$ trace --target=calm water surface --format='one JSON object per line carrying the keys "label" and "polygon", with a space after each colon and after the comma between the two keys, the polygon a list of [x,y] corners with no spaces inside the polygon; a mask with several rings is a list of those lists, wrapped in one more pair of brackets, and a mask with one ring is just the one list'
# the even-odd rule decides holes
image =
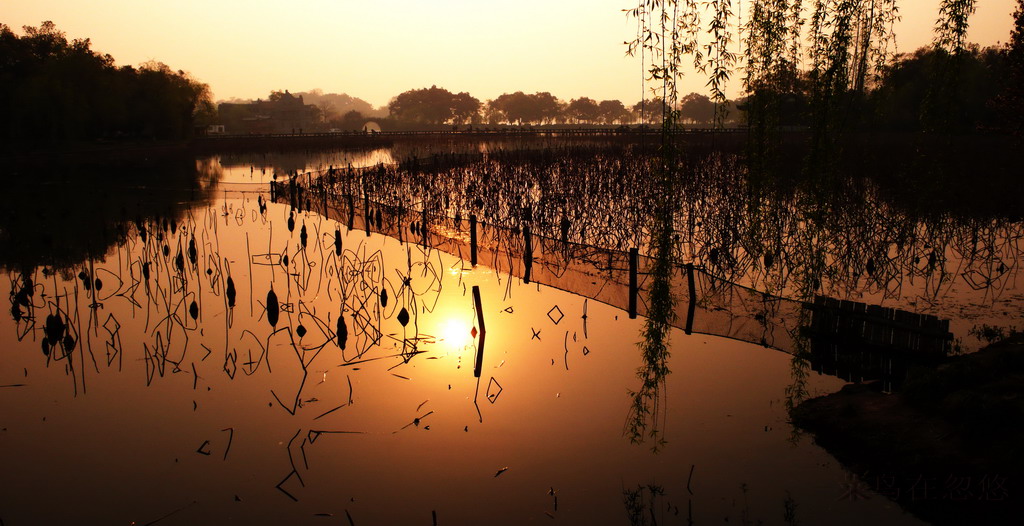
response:
{"label": "calm water surface", "polygon": [[[77,523],[136,524],[433,524],[518,524],[556,520],[577,524],[629,524],[631,508],[662,524],[782,522],[786,502],[795,503],[797,518],[804,524],[913,524],[918,522],[872,490],[872,482],[852,478],[837,462],[787,423],[786,403],[795,382],[793,356],[737,337],[739,330],[672,331],[670,369],[652,417],[666,443],[653,452],[654,440],[632,445],[624,430],[642,362],[637,346],[644,322],[621,309],[621,294],[598,284],[612,270],[579,269],[539,239],[535,281],[525,284],[520,262],[502,250],[500,234],[483,231],[481,264],[471,266],[462,238],[467,220],[432,220],[431,235],[446,234],[451,243],[423,243],[412,216],[401,218],[381,204],[347,210],[344,204],[294,207],[264,185],[275,164],[231,163],[222,158],[199,163],[206,178],[179,195],[162,191],[132,195],[109,204],[106,233],[58,260],[48,256],[75,243],[45,230],[73,224],[83,209],[41,211],[39,236],[52,236],[37,257],[13,254],[20,231],[7,226],[7,279],[0,285],[12,308],[0,323],[0,447],[3,487],[0,514],[3,524]],[[382,151],[310,159],[300,170],[347,163],[373,165],[391,155]],[[811,396],[840,389],[843,380],[811,372],[803,387]],[[477,376],[474,371],[481,340],[486,340]]]}

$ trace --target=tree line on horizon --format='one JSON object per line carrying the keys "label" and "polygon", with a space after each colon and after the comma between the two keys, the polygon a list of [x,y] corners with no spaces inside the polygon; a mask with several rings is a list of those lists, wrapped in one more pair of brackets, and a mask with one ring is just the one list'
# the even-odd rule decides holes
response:
{"label": "tree line on horizon", "polygon": [[[387,106],[390,118],[400,121],[436,125],[549,125],[560,124],[615,125],[659,122],[664,109],[661,99],[646,99],[627,107],[621,100],[596,100],[586,96],[564,101],[547,92],[526,93],[519,91],[504,94],[483,102],[466,92],[452,93],[443,88],[432,86],[428,88],[408,90],[393,98]],[[695,125],[710,125],[713,119],[714,105],[706,95],[692,92],[679,102],[678,108],[684,122]],[[740,120],[733,118],[728,123],[737,125]]]}
{"label": "tree line on horizon", "polygon": [[[352,130],[360,129],[367,120],[391,121],[395,124],[440,126],[447,125],[542,125],[565,124],[604,125],[647,123],[659,123],[664,109],[660,97],[643,100],[628,107],[618,100],[596,100],[585,96],[565,102],[546,92],[527,94],[521,91],[503,94],[491,100],[482,101],[466,92],[454,93],[434,85],[429,88],[407,90],[392,99],[387,106],[376,108],[364,100],[342,93],[325,93],[319,89],[291,94],[303,98],[305,103],[315,106],[320,123],[324,128]],[[714,105],[707,96],[693,92],[679,102],[678,107],[686,123],[696,125],[711,125],[714,115]],[[256,102],[250,99],[234,98],[218,102],[237,104]],[[731,125],[742,123],[742,112],[738,112],[727,122]],[[266,100],[278,99],[284,91],[272,90]]]}
{"label": "tree line on horizon", "polygon": [[[667,92],[628,106],[617,100],[597,100],[584,96],[564,102],[548,92],[526,93],[518,91],[483,101],[466,92],[454,93],[437,86],[403,91],[380,109],[357,97],[318,90],[297,93],[316,108],[318,127],[329,129],[361,129],[368,119],[381,120],[394,129],[449,126],[658,124],[664,121],[695,127],[748,125],[755,134],[781,126],[805,126],[817,129],[867,129],[913,131],[1020,131],[1024,115],[1024,0],[1018,0],[1010,41],[1002,46],[983,48],[965,41],[967,16],[973,11],[973,0],[962,6],[951,0],[942,0],[946,23],[936,27],[937,39],[931,46],[886,59],[871,38],[886,40],[871,26],[888,20],[885,13],[857,18],[857,10],[822,14],[833,17],[825,20],[812,19],[812,66],[802,68],[799,27],[806,22],[791,11],[799,2],[758,0],[747,24],[743,66],[722,45],[729,35],[720,35],[704,53],[676,26],[677,53],[651,65],[650,79],[678,76],[682,60],[688,53],[705,62],[694,63],[709,75],[708,93],[677,94],[675,81]],[[113,57],[90,50],[90,39],[70,40],[48,20],[37,27],[25,26],[21,37],[0,23],[0,104],[5,114],[0,130],[6,144],[54,144],[102,139],[183,139],[218,120],[208,85],[155,60],[138,66],[115,66]],[[744,95],[732,101],[725,96],[724,84],[735,71],[744,71]],[[635,16],[649,16],[660,3],[640,2],[648,10]],[[730,16],[727,0],[719,0],[722,18]],[[855,43],[858,26],[868,40]],[[631,51],[655,53],[637,44]],[[646,30],[657,29],[657,22],[646,21]],[[668,24],[695,22],[684,18]]]}

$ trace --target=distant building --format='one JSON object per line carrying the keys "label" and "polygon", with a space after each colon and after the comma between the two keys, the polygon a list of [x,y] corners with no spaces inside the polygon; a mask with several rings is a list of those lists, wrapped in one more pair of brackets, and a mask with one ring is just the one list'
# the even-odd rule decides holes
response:
{"label": "distant building", "polygon": [[237,134],[297,133],[312,131],[316,121],[317,111],[316,106],[304,104],[302,96],[295,97],[287,91],[271,100],[259,100],[249,103],[222,103],[218,105],[219,120],[224,124],[224,133]]}

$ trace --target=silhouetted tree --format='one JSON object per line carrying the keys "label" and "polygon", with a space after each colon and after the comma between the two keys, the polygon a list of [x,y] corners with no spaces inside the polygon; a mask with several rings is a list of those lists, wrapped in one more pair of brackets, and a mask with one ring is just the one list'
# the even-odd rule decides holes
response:
{"label": "silhouetted tree", "polygon": [[327,109],[324,117],[328,120],[343,116],[350,111],[357,111],[361,114],[368,117],[387,117],[387,108],[376,109],[368,101],[342,93],[325,93],[320,89],[314,89],[307,92],[298,92],[296,96],[302,96],[307,104],[314,104],[323,109]]}
{"label": "silhouetted tree", "polygon": [[160,62],[150,61],[142,65],[138,70],[134,104],[136,112],[142,112],[140,116],[143,122],[143,137],[179,138],[190,135],[194,115],[202,100],[210,100],[209,87],[195,81],[183,71],[174,72],[167,65]]}
{"label": "silhouetted tree", "polygon": [[631,115],[620,100],[605,100],[598,103],[600,121],[606,124],[619,123],[623,122],[630,118]]}
{"label": "silhouetted tree", "polygon": [[483,113],[482,119],[484,123],[491,125],[496,125],[501,123],[504,118],[504,114],[495,106],[495,100],[489,100],[483,107],[482,113]]}
{"label": "silhouetted tree", "polygon": [[601,113],[599,106],[594,100],[587,97],[571,100],[565,110],[565,116],[575,122],[593,123],[597,121]]}
{"label": "silhouetted tree", "polygon": [[994,104],[1002,112],[1001,121],[1001,128],[1020,134],[1024,131],[1024,0],[1018,0],[1014,16],[1014,26],[1011,32],[1011,38],[1003,52],[1006,69],[1006,74],[1003,80],[1003,87]]}
{"label": "silhouetted tree", "polygon": [[461,123],[471,121],[480,108],[480,101],[466,93],[453,94],[445,89],[432,86],[431,88],[412,90],[401,93],[390,102],[388,106],[391,116],[397,120],[429,124]]}
{"label": "silhouetted tree", "polygon": [[320,121],[324,122],[328,122],[338,117],[339,114],[337,109],[334,104],[328,101],[316,103],[317,111]]}
{"label": "silhouetted tree", "polygon": [[361,113],[355,110],[351,110],[344,114],[339,121],[335,121],[340,129],[351,130],[361,130],[368,119]]}
{"label": "silhouetted tree", "polygon": [[[868,127],[906,131],[932,129],[941,121],[943,130],[962,132],[983,128],[996,128],[1006,108],[991,103],[1000,93],[1000,86],[1007,85],[1003,79],[1009,76],[1005,53],[995,48],[980,49],[976,46],[967,46],[957,59],[957,73],[950,81],[948,94],[943,94],[941,101],[934,100],[933,81],[945,71],[952,58],[945,49],[934,47],[922,48],[911,54],[901,56],[884,74],[878,86],[869,96],[870,111],[864,116]],[[941,117],[934,114],[940,101],[945,109]]]}
{"label": "silhouetted tree", "polygon": [[488,110],[492,123],[505,122],[512,124],[539,124],[555,122],[561,116],[561,104],[550,92],[539,92],[531,95],[518,91],[510,94],[503,94],[490,102]]}
{"label": "silhouetted tree", "polygon": [[660,124],[665,109],[662,97],[652,97],[654,98],[641,100],[632,106],[632,111],[636,119],[645,124]]}
{"label": "silhouetted tree", "polygon": [[564,111],[564,104],[549,92],[537,92],[530,96],[533,102],[536,114],[540,117],[537,122],[544,123],[552,123],[561,118]]}
{"label": "silhouetted tree", "polygon": [[466,92],[462,92],[453,96],[451,101],[452,115],[452,122],[455,124],[461,124],[478,123],[480,119],[480,110],[482,106],[480,101]]}
{"label": "silhouetted tree", "polygon": [[712,123],[715,117],[715,105],[708,96],[696,93],[690,93],[681,99],[679,108],[681,120],[703,125]]}
{"label": "silhouetted tree", "polygon": [[24,26],[25,35],[20,37],[0,23],[0,102],[3,113],[2,135],[7,143],[54,143],[101,138],[132,137],[170,139],[188,138],[197,122],[206,123],[212,120],[212,104],[208,87],[181,70],[175,71],[160,62],[147,62],[137,69],[129,66],[115,67],[113,57],[92,52],[88,38],[71,41],[48,20],[38,27]]}

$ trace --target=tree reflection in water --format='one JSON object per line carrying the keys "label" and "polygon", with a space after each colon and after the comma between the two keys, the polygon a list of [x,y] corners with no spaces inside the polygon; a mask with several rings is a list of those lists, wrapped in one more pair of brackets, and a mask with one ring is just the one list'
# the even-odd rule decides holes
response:
{"label": "tree reflection in water", "polygon": [[625,434],[631,442],[638,444],[648,439],[652,441],[652,450],[658,451],[666,442],[663,436],[664,426],[663,389],[666,376],[671,372],[668,366],[671,330],[676,319],[675,310],[676,301],[672,289],[672,277],[677,266],[674,248],[674,206],[672,199],[677,170],[675,150],[670,145],[664,143],[662,152],[664,163],[659,171],[660,192],[656,193],[655,212],[652,218],[652,247],[653,261],[648,310],[638,345],[641,352],[642,363],[636,374],[642,383],[636,391],[630,391],[632,401],[627,418]]}

